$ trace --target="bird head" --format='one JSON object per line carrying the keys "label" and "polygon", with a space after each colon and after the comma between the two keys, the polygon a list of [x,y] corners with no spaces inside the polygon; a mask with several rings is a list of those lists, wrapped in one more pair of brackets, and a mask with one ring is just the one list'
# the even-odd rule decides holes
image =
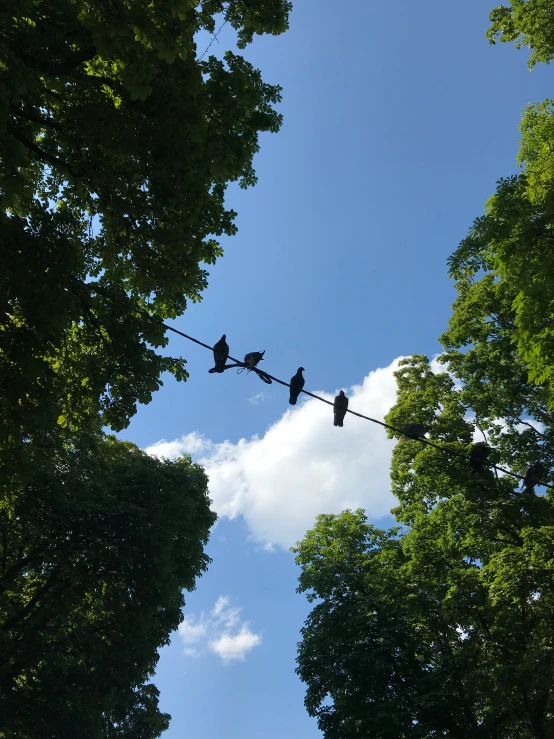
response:
{"label": "bird head", "polygon": [[342,390],[341,389],[339,395],[342,396],[344,396],[344,391]]}
{"label": "bird head", "polygon": [[226,338],[226,334],[223,334],[222,336],[222,340],[225,340]]}
{"label": "bird head", "polygon": [[303,367],[299,367],[298,369],[298,373],[300,373],[304,371],[304,368]]}

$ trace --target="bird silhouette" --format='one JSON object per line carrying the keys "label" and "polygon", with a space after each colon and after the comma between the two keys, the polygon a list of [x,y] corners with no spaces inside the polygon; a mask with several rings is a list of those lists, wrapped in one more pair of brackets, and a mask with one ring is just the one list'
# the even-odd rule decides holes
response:
{"label": "bird silhouette", "polygon": [[290,391],[289,402],[291,405],[295,405],[300,394],[305,384],[305,380],[302,374],[305,368],[300,367],[295,375],[291,378],[290,385]]}
{"label": "bird silhouette", "polygon": [[209,372],[223,373],[225,371],[225,367],[229,353],[229,347],[226,341],[226,334],[224,334],[220,340],[214,345],[213,349],[214,361],[215,365]]}
{"label": "bird silhouette", "polygon": [[525,488],[528,492],[533,492],[535,485],[540,484],[546,470],[544,466],[541,462],[536,462],[528,468],[524,479],[523,484]]}
{"label": "bird silhouette", "polygon": [[246,354],[244,358],[244,364],[246,365],[247,369],[251,370],[255,368],[259,362],[263,359],[263,355],[265,354],[265,350],[260,352],[251,352]]}
{"label": "bird silhouette", "polygon": [[487,460],[491,450],[489,446],[484,442],[478,442],[471,447],[469,463],[472,471],[481,473],[484,472],[484,466]]}
{"label": "bird silhouette", "polygon": [[343,427],[343,423],[348,407],[348,399],[345,395],[344,391],[342,389],[339,394],[335,397],[333,406],[334,410],[334,426]]}
{"label": "bird silhouette", "polygon": [[406,437],[413,439],[417,439],[424,438],[426,433],[429,431],[429,428],[424,425],[420,423],[415,422],[404,425],[401,430]]}

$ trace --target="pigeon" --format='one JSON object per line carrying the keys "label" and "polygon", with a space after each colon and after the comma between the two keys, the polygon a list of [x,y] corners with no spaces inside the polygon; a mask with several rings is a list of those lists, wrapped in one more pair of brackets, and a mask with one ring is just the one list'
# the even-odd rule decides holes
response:
{"label": "pigeon", "polygon": [[420,439],[425,437],[425,435],[430,429],[424,425],[420,423],[415,422],[404,425],[401,430],[404,435],[411,439]]}
{"label": "pigeon", "polygon": [[491,450],[489,446],[484,442],[478,442],[472,446],[470,453],[470,457],[469,461],[472,472],[477,472],[481,473],[484,472],[484,467]]}
{"label": "pigeon", "polygon": [[527,491],[532,492],[536,484],[540,484],[545,472],[545,468],[543,464],[539,462],[536,462],[528,468],[523,483],[524,486]]}
{"label": "pigeon", "polygon": [[305,383],[305,380],[302,374],[305,368],[300,367],[295,375],[291,378],[290,385],[290,391],[289,402],[291,405],[295,405]]}
{"label": "pigeon", "polygon": [[341,390],[338,396],[335,397],[333,406],[334,410],[334,426],[343,427],[343,421],[347,411],[348,407],[348,399],[345,395],[343,390]]}
{"label": "pigeon", "polygon": [[265,350],[261,352],[251,352],[246,354],[244,358],[244,364],[246,365],[247,369],[251,370],[255,368],[259,362],[263,359],[263,355],[265,354]]}
{"label": "pigeon", "polygon": [[229,347],[226,341],[226,334],[224,334],[220,340],[213,346],[213,351],[215,366],[208,372],[224,373],[226,363],[229,353]]}

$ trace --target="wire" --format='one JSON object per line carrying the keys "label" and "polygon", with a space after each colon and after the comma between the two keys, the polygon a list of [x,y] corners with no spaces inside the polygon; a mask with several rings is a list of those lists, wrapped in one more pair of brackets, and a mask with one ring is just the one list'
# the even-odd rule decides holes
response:
{"label": "wire", "polygon": [[[386,423],[347,408],[346,412],[363,419],[379,425],[405,437],[414,440],[414,437],[397,428]],[[469,456],[457,451],[439,445],[425,438],[420,437],[416,437],[415,440],[449,455],[469,460]],[[213,347],[192,337],[165,323],[161,322],[165,328],[213,352]],[[490,465],[490,468],[500,471],[518,480],[524,480],[524,477],[502,467],[495,465]],[[302,389],[301,392],[312,398],[333,406],[333,402],[306,390]],[[290,384],[264,371],[259,370],[273,381],[286,387],[290,388]],[[228,358],[239,365],[245,364],[237,359],[229,355]],[[539,483],[541,485],[550,489],[554,489],[554,486],[544,483]],[[151,316],[154,321],[159,322]]]}
{"label": "wire", "polygon": [[225,25],[227,24],[228,20],[226,17],[214,35],[211,41],[202,54],[198,59],[198,62],[202,61],[202,60],[215,41],[218,40],[218,36]]}

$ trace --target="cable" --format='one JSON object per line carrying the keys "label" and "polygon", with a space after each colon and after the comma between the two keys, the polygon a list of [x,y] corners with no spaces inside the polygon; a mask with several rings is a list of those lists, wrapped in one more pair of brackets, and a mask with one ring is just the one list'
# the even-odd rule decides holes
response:
{"label": "cable", "polygon": [[226,24],[227,24],[228,20],[226,17],[223,22],[218,29],[214,35],[208,46],[206,48],[202,54],[198,59],[198,62],[202,61],[202,60],[212,45],[218,38],[218,36],[221,31]]}
{"label": "cable", "polygon": [[[410,436],[400,429],[350,409],[345,412],[379,425],[405,437],[413,440],[415,438]],[[415,440],[449,455],[469,460],[469,456],[436,444],[426,438],[418,437]],[[213,352],[213,347],[198,340],[165,323],[160,322],[165,328]],[[524,477],[504,468],[494,465],[490,465],[491,468],[501,472],[519,480],[524,480]],[[329,405],[333,407],[333,402],[302,389],[301,392],[313,398]],[[263,371],[260,371],[274,382],[290,388],[290,384]],[[228,358],[239,365],[245,364],[237,359],[229,355]],[[554,486],[544,483],[539,484],[550,489],[554,489]],[[159,321],[150,316],[151,319],[159,323]]]}

